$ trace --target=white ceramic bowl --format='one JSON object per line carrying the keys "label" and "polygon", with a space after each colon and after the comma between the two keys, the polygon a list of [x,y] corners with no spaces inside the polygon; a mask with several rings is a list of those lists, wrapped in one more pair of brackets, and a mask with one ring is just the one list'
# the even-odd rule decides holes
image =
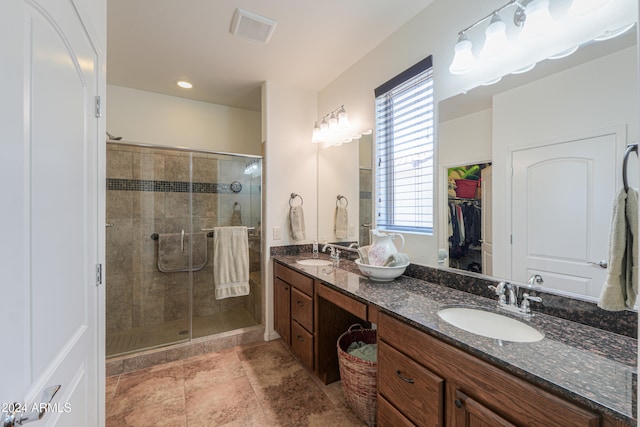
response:
{"label": "white ceramic bowl", "polygon": [[362,273],[370,279],[376,281],[389,281],[393,280],[398,277],[404,273],[409,264],[402,266],[391,267],[383,266],[377,266],[362,264],[359,258],[354,261]]}

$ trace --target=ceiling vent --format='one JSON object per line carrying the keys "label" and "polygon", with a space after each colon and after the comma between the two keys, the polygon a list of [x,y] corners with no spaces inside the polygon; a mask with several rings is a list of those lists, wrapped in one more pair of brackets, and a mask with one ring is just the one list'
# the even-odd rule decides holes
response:
{"label": "ceiling vent", "polygon": [[231,25],[231,34],[242,37],[262,43],[267,43],[274,31],[277,22],[273,20],[257,14],[238,8],[234,14]]}

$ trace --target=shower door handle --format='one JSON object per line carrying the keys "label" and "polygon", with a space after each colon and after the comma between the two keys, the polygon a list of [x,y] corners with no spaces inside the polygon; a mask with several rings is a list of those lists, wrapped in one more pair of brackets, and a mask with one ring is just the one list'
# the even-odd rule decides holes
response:
{"label": "shower door handle", "polygon": [[181,251],[184,252],[184,241],[185,233],[184,229],[182,229],[181,234]]}

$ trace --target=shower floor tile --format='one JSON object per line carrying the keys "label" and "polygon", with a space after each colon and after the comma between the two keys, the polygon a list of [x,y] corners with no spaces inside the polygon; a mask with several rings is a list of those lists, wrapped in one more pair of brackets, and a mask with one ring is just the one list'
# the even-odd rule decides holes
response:
{"label": "shower floor tile", "polygon": [[220,425],[265,426],[365,426],[346,404],[340,382],[325,385],[300,363],[280,340],[248,346],[243,346],[169,363],[151,368],[107,378],[106,427],[153,425],[215,426]]}
{"label": "shower floor tile", "polygon": [[[188,341],[189,337],[189,325],[187,320],[176,320],[157,325],[134,328],[122,331],[107,331],[106,348],[106,353],[108,357],[127,354],[146,349]],[[197,338],[234,330],[259,325],[245,308],[201,317],[193,318],[193,338]]]}

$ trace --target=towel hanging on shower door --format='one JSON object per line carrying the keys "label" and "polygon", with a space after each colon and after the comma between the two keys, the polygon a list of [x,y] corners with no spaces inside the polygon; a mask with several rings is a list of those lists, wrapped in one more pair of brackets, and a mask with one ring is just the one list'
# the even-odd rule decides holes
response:
{"label": "towel hanging on shower door", "polygon": [[235,226],[231,227],[214,227],[213,246],[213,271],[215,294],[217,300],[233,297],[249,295],[250,290],[249,281],[249,259],[248,236],[247,227],[243,226]]}

